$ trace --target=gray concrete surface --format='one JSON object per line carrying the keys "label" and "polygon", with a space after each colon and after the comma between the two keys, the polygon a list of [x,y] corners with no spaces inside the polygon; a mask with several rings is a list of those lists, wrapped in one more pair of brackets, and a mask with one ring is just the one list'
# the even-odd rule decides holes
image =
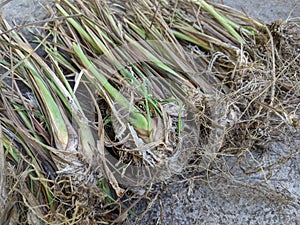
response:
{"label": "gray concrete surface", "polygon": [[[37,23],[38,21],[49,18],[50,14],[47,8],[51,3],[53,1],[43,0],[0,0],[0,6],[3,2],[3,7],[0,8],[0,15],[8,22],[11,27],[18,28],[22,31],[24,36],[30,39],[33,37],[32,32],[36,33],[40,33],[39,27],[45,23]],[[31,30],[30,33],[27,29],[23,29],[22,26],[25,26]],[[35,46],[34,44],[31,45]]]}
{"label": "gray concrete surface", "polygon": [[[236,0],[213,0],[214,2],[223,3],[229,6],[245,12],[250,16],[254,18],[258,19],[267,23],[280,19],[284,20],[290,17],[300,17],[300,5],[299,0],[288,0],[284,1],[278,0],[253,0],[249,1],[245,0],[240,1]],[[52,3],[48,0],[12,0],[2,8],[2,14],[10,21],[14,19],[19,24],[35,21],[39,19],[47,16],[46,4]],[[0,4],[7,1],[5,0],[1,0]]]}
{"label": "gray concrete surface", "polygon": [[[210,183],[208,186],[205,181],[187,182],[180,184],[167,186],[162,192],[159,200],[155,202],[150,212],[145,215],[140,224],[204,225],[296,225],[300,224],[300,188],[299,184],[300,178],[300,158],[299,155],[293,159],[274,168],[266,183],[263,174],[259,173],[249,176],[241,173],[240,169],[233,169],[232,177],[237,181],[233,183],[231,179],[221,179],[217,182],[214,181],[220,176],[213,176],[209,178]],[[287,145],[277,143],[274,148],[281,156],[284,151],[295,151],[294,147],[298,148],[299,152],[300,142],[295,140],[295,144],[292,148]],[[272,153],[269,158],[274,159],[278,156]],[[271,171],[264,171],[268,174]]]}
{"label": "gray concrete surface", "polygon": [[[47,17],[48,13],[47,14],[46,3],[51,1],[43,0],[12,0],[5,4],[1,10],[1,15],[7,19],[10,23],[11,24],[14,22],[19,25],[21,24],[25,24],[39,20]],[[5,0],[0,0],[0,4],[1,4],[7,1]]]}
{"label": "gray concrete surface", "polygon": [[279,0],[226,0],[212,0],[215,2],[222,3],[231,7],[235,8],[244,12],[251,17],[262,21],[266,23],[269,23],[279,19],[284,20],[294,17],[300,17],[300,0],[287,0],[283,1]]}
{"label": "gray concrete surface", "polygon": [[[216,183],[212,181],[217,177],[212,177],[210,185],[205,182],[198,181],[187,183],[176,184],[170,185],[163,189],[158,199],[154,203],[152,208],[138,224],[144,224],[193,225],[212,225],[223,224],[229,225],[234,224],[241,225],[245,224],[258,225],[295,225],[300,224],[300,158],[299,154],[283,164],[274,168],[273,172],[267,171],[269,176],[268,182],[264,182],[264,174],[260,173],[247,176],[239,172],[240,170],[234,170],[235,183],[229,180],[223,179]],[[300,17],[300,3],[296,0],[280,1],[282,0],[258,0],[244,1],[224,0],[225,5],[226,4],[243,10],[253,17],[269,23],[275,20],[281,19],[285,20],[289,17]],[[22,24],[34,21],[46,17],[45,3],[50,1],[38,0],[13,0],[2,8],[2,16],[11,21],[15,20],[18,24]],[[267,154],[262,156],[265,160],[276,159],[300,148],[299,130],[297,131],[292,131],[292,138],[287,142],[281,142],[270,145],[270,150]],[[260,188],[263,192],[256,191],[255,188]]]}

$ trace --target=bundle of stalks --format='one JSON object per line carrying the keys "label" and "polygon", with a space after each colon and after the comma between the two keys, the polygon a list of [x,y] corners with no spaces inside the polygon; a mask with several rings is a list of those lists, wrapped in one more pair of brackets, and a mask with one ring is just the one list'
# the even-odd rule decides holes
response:
{"label": "bundle of stalks", "polygon": [[[150,193],[153,184],[170,179],[174,174],[182,174],[187,167],[197,173],[210,170],[214,167],[221,170],[220,156],[230,153],[244,153],[264,144],[266,136],[282,135],[277,132],[285,123],[297,129],[297,116],[299,112],[299,56],[299,43],[290,43],[288,36],[284,37],[278,28],[288,29],[291,24],[271,28],[229,8],[200,0],[186,1],[127,1],[105,2],[85,0],[62,0],[55,5],[54,19],[44,27],[44,34],[36,37],[38,45],[33,49],[27,40],[3,21],[0,51],[4,53],[0,62],[6,82],[1,82],[1,148],[3,172],[0,177],[1,194],[2,220],[70,224],[80,223],[101,224],[117,223],[127,218],[135,204]],[[287,61],[288,49],[293,50],[293,60]],[[36,49],[43,49],[44,55],[37,54]],[[294,33],[300,35],[294,22]],[[18,202],[14,205],[6,203],[11,201]]]}

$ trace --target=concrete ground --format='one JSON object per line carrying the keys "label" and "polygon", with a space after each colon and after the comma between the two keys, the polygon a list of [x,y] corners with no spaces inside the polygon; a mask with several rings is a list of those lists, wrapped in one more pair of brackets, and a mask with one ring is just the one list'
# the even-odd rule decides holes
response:
{"label": "concrete ground", "polygon": [[[212,225],[223,224],[229,225],[233,224],[240,225],[246,224],[257,225],[295,225],[300,224],[300,157],[299,154],[290,160],[279,166],[275,167],[271,174],[269,174],[268,182],[264,182],[264,174],[256,174],[249,176],[236,172],[235,176],[236,182],[229,181],[223,178],[220,182],[213,182],[208,185],[205,181],[186,182],[165,187],[154,203],[152,208],[138,224],[146,224],[199,225]],[[251,16],[268,23],[280,19],[284,20],[290,17],[300,17],[300,4],[298,0],[289,0],[285,1],[277,0],[254,0],[248,1],[224,0],[224,4],[243,10]],[[46,0],[13,0],[2,8],[2,16],[11,21],[14,19],[18,24],[29,22],[45,17],[45,4]],[[282,156],[287,152],[295,151],[300,149],[300,144],[299,131],[290,130],[292,139],[285,143],[275,143],[270,147],[272,151],[263,157],[270,159]],[[259,186],[265,192],[259,192],[254,189]],[[0,5],[5,1],[1,0]]]}
{"label": "concrete ground", "polygon": [[[236,0],[213,0],[214,2],[223,3],[226,5],[230,6],[245,12],[250,16],[256,19],[258,19],[267,23],[280,19],[284,20],[290,17],[300,17],[300,5],[299,0],[288,0],[284,1],[278,0],[253,0],[249,1],[245,0],[240,1]],[[2,15],[6,17],[9,20],[15,19],[19,24],[23,22],[33,21],[45,16],[46,11],[46,3],[52,2],[45,0],[11,0],[11,2],[5,5],[2,10]],[[0,7],[2,3],[8,1],[6,0],[0,0]]]}
{"label": "concrete ground", "polygon": [[272,21],[276,20],[286,20],[287,18],[300,17],[300,4],[299,0],[288,0],[284,1],[278,0],[253,0],[249,1],[245,0],[212,0],[215,2],[222,3],[229,6],[237,9],[242,11],[246,13],[251,17],[262,21],[266,23],[274,22]]}

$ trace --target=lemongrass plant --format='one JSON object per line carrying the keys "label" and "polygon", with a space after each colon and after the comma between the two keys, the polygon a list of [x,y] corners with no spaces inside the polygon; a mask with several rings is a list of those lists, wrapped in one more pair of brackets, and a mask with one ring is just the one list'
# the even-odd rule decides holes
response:
{"label": "lemongrass plant", "polygon": [[[62,26],[57,34],[62,43],[75,50],[69,53],[78,67],[85,71],[86,79],[94,84],[102,98],[107,102],[113,111],[113,115],[126,131],[123,136],[124,137],[130,133],[134,142],[132,146],[125,146],[124,150],[126,155],[131,151],[136,152],[131,156],[138,163],[144,162],[153,166],[158,159],[159,164],[165,161],[152,150],[163,144],[168,148],[171,143],[167,139],[170,131],[170,117],[165,107],[170,107],[169,103],[173,102],[176,112],[171,115],[179,121],[176,126],[177,134],[181,135],[184,110],[184,102],[188,94],[176,83],[163,87],[164,94],[159,96],[157,92],[158,86],[163,86],[162,79],[177,80],[183,84],[186,89],[194,87],[193,83],[184,77],[186,72],[184,69],[189,67],[187,60],[176,58],[182,64],[186,63],[184,68],[178,66],[170,56],[176,56],[176,53],[169,49],[173,45],[160,43],[162,55],[154,51],[150,44],[141,39],[135,39],[134,34],[129,33],[117,24],[117,20],[107,6],[98,4],[83,5],[80,1],[76,2],[81,11],[68,1],[64,1],[63,4],[57,5],[58,10],[65,16],[75,15],[77,13],[82,13],[87,16],[68,19],[68,31]],[[71,44],[77,40],[84,40],[79,44]],[[122,137],[119,132],[123,132],[119,129],[116,137]],[[119,87],[118,91],[110,82]],[[165,151],[161,155],[168,155]],[[173,154],[178,150],[172,150]]]}
{"label": "lemongrass plant", "polygon": [[[196,45],[206,52],[216,53],[221,52],[234,60],[239,57],[240,50],[245,48],[254,57],[251,47],[261,40],[268,38],[261,32],[265,29],[264,25],[229,8],[203,0],[194,0],[192,1],[177,1],[176,3],[171,1],[163,1],[158,4],[148,1],[123,2],[126,17],[125,18],[127,24],[126,28],[135,31],[143,39],[167,40],[172,43],[179,43],[185,49]],[[121,3],[114,3],[117,5]]]}
{"label": "lemongrass plant", "polygon": [[[238,57],[243,57],[244,49],[252,57],[250,46],[253,36],[261,35],[258,30],[262,28],[261,24],[253,22],[254,26],[249,26],[248,18],[235,14],[215,5],[202,0],[184,1],[162,1],[156,6],[150,1],[119,1],[109,4],[104,2],[85,0],[61,0],[55,4],[58,18],[48,25],[46,37],[39,37],[38,46],[45,49],[45,58],[39,56],[24,38],[13,30],[9,34],[1,35],[2,51],[7,53],[1,63],[7,72],[3,75],[12,78],[13,86],[3,85],[1,105],[2,111],[1,118],[3,145],[7,155],[7,160],[12,160],[16,166],[24,160],[29,171],[26,179],[29,183],[30,195],[26,198],[27,208],[32,209],[39,205],[46,207],[34,215],[44,221],[46,216],[54,221],[82,222],[83,217],[88,217],[94,222],[115,222],[121,220],[131,210],[122,204],[118,204],[127,187],[151,187],[152,183],[170,178],[173,174],[180,173],[194,152],[201,152],[202,168],[207,169],[215,154],[222,146],[225,131],[233,119],[229,122],[227,115],[234,115],[229,97],[224,95],[229,88],[222,84],[224,77],[217,77],[205,70],[224,71],[232,69],[231,63]],[[24,97],[19,89],[20,83],[29,90],[29,94]],[[220,54],[229,60],[215,62]],[[85,96],[84,101],[80,97],[82,91]],[[58,209],[49,213],[46,209]],[[195,49],[196,55],[188,54]],[[86,108],[86,102],[91,104]],[[11,29],[5,24],[7,30]]]}
{"label": "lemongrass plant", "polygon": [[[216,8],[204,1],[179,2],[173,10],[166,10],[174,3],[170,2],[162,2],[156,6],[149,1],[141,1],[117,3],[128,14],[118,11],[123,17],[119,19],[107,4],[65,0],[56,5],[58,10],[63,16],[68,17],[66,26],[60,26],[56,34],[58,38],[58,46],[67,50],[71,58],[79,69],[78,74],[82,70],[87,80],[94,84],[100,95],[108,104],[120,128],[115,134],[121,144],[122,138],[130,134],[135,143],[124,147],[119,153],[128,156],[128,152],[133,152],[129,158],[140,164],[141,160],[153,166],[163,156],[158,156],[153,149],[140,151],[141,145],[153,144],[155,133],[167,134],[170,127],[166,126],[171,116],[164,113],[170,105],[162,103],[172,100],[178,112],[177,136],[181,134],[183,109],[196,110],[195,101],[189,93],[193,92],[198,93],[198,98],[203,98],[206,94],[215,95],[215,87],[221,83],[216,77],[212,77],[202,72],[209,63],[199,56],[197,62],[185,52],[191,45],[198,45],[208,52],[220,51],[229,52],[228,57],[243,57],[239,50],[250,40],[251,35],[255,35],[258,31],[241,25],[225,16]],[[202,23],[202,14],[194,14],[187,6],[200,10],[204,9],[209,18]],[[165,145],[168,140],[163,136],[158,139]],[[208,21],[212,24],[211,30],[203,25]],[[163,126],[155,127],[159,120],[163,121]],[[163,94],[159,95],[158,88],[163,88]],[[137,102],[143,102],[141,108],[137,107]],[[218,68],[223,69],[226,62]],[[175,155],[178,149],[171,151]],[[141,137],[143,142],[138,142]]]}
{"label": "lemongrass plant", "polygon": [[[21,220],[27,217],[33,217],[36,221],[40,220],[46,222],[45,218],[50,217],[54,220],[62,221],[66,219],[64,207],[57,211],[52,209],[57,208],[58,198],[66,204],[69,198],[65,196],[74,195],[68,188],[70,182],[76,182],[78,186],[73,191],[77,190],[81,184],[91,186],[94,182],[91,174],[88,181],[86,173],[89,167],[96,167],[97,163],[96,144],[91,126],[66,79],[61,73],[60,67],[50,67],[43,58],[41,58],[22,35],[13,31],[8,35],[2,35],[1,52],[5,52],[4,59],[10,61],[1,61],[1,67],[5,71],[1,79],[9,79],[11,86],[2,81],[1,88],[1,116],[2,134],[7,160],[11,159],[14,165],[25,167],[19,171],[14,171],[13,179],[17,180],[17,185],[7,198],[17,199],[19,191],[26,204],[19,207],[26,207],[29,211],[19,215]],[[95,194],[100,204],[106,196],[100,187]],[[6,29],[10,29],[9,25],[3,21]],[[97,177],[101,177],[102,173],[98,171]],[[75,218],[77,213],[82,213],[75,210],[74,214]],[[43,44],[43,39],[37,48]],[[31,210],[35,207],[39,210]],[[58,183],[54,182],[57,178]]]}

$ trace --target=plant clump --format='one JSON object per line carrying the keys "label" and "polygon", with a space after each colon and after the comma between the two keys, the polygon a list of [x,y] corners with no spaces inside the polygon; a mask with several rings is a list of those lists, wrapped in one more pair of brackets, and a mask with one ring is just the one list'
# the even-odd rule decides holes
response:
{"label": "plant clump", "polygon": [[[55,3],[55,10],[51,11],[52,19],[39,30],[35,40],[27,40],[22,34],[7,24],[5,20],[1,21],[0,50],[3,54],[0,59],[1,79],[0,149],[1,163],[0,186],[1,190],[0,219],[12,223],[79,224],[83,223],[100,224],[120,223],[130,215],[138,217],[133,208],[144,198],[150,205],[155,199],[155,185],[162,182],[176,180],[178,175],[189,181],[215,174],[228,178],[232,168],[238,165],[243,173],[248,174],[262,171],[299,154],[299,149],[262,166],[254,154],[265,149],[275,140],[286,140],[286,133],[295,133],[299,128],[300,77],[299,58],[299,20],[268,25],[262,24],[233,9],[203,0],[181,1],[118,1],[62,0]],[[36,53],[42,49],[43,54]]]}

